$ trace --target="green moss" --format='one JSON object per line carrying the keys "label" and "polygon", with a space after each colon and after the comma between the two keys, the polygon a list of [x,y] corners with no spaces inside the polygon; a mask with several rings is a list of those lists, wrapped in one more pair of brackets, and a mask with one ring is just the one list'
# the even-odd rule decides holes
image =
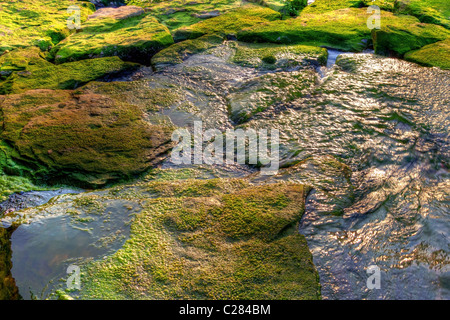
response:
{"label": "green moss", "polygon": [[417,49],[429,44],[439,41],[444,40],[450,36],[450,31],[441,26],[430,24],[421,23],[417,18],[410,16],[403,15],[397,16],[388,12],[382,12],[382,20],[381,29],[372,29],[372,35],[375,52],[379,54],[393,54],[400,57],[409,51]]}
{"label": "green moss", "polygon": [[450,70],[450,37],[448,39],[425,46],[418,50],[412,51],[405,54],[405,59],[425,66],[434,66],[439,67],[443,69]]}
{"label": "green moss", "polygon": [[34,169],[35,174],[52,182],[63,179],[89,186],[98,186],[115,179],[126,178],[147,169],[160,160],[160,155],[170,148],[171,127],[163,124],[152,125],[144,120],[143,111],[138,104],[122,101],[101,93],[96,93],[92,86],[74,91],[50,90],[31,90],[21,94],[8,95],[1,104],[3,113],[1,138],[13,146],[15,153],[10,156]]}
{"label": "green moss", "polygon": [[[159,197],[147,200],[131,225],[131,235],[120,250],[108,258],[91,263],[83,270],[80,297],[86,299],[274,299],[320,299],[318,276],[304,237],[290,227],[298,222],[304,210],[304,201],[307,191],[302,185],[286,184],[276,184],[252,187],[237,180],[218,180],[211,182],[198,180],[173,181],[168,189],[204,189],[207,184],[206,193],[192,194],[180,197],[178,193],[161,193]],[[152,182],[153,187],[158,189],[157,182]]]}
{"label": "green moss", "polygon": [[189,1],[171,0],[155,2],[143,0],[130,0],[126,2],[131,5],[137,5],[148,9],[149,13],[156,18],[163,24],[167,26],[171,30],[186,26],[188,26],[203,20],[202,16],[206,13],[213,11],[217,11],[222,14],[234,9],[242,5],[241,0],[203,0]]}
{"label": "green moss", "polygon": [[146,14],[142,15],[120,20],[113,19],[108,17],[91,19],[83,24],[82,31],[74,34],[60,43],[51,51],[56,63],[60,63],[98,57],[113,56],[117,56],[124,60],[149,64],[151,56],[160,50],[172,44],[173,40],[168,29],[157,21],[154,17]]}
{"label": "green moss", "polygon": [[45,50],[56,44],[74,31],[67,29],[67,20],[72,14],[67,12],[67,8],[72,5],[77,5],[80,7],[81,19],[81,23],[84,23],[88,15],[92,13],[95,9],[91,3],[82,1],[60,0],[26,0],[22,1],[3,1],[0,5],[0,55],[9,50],[36,45]]}
{"label": "green moss", "polygon": [[35,47],[31,47],[26,49],[16,49],[0,57],[0,74],[4,75],[4,81],[0,82],[0,93],[6,94],[13,93],[20,93],[30,89],[72,89],[85,84],[90,81],[120,72],[137,68],[137,64],[122,61],[117,57],[110,57],[86,60],[56,65],[52,64],[41,57],[39,48]]}
{"label": "green moss", "polygon": [[343,9],[321,13],[306,13],[302,12],[300,16],[294,19],[281,20],[263,23],[257,26],[248,28],[237,33],[238,40],[249,42],[267,42],[285,44],[307,44],[317,46],[325,46],[350,51],[358,51],[366,47],[371,36],[370,31],[366,26],[367,14],[364,10],[356,9]]}
{"label": "green moss", "polygon": [[181,63],[190,56],[204,51],[215,47],[219,45],[223,42],[223,38],[219,36],[215,35],[206,35],[196,39],[187,40],[174,44],[167,48],[162,50],[155,55],[153,57],[151,61],[153,66],[157,69],[168,65],[172,65],[176,64]]}
{"label": "green moss", "polygon": [[174,35],[175,42],[190,39],[194,39],[206,34],[211,34],[216,33],[222,35],[232,35],[245,28],[261,24],[262,23],[278,19],[281,17],[280,13],[270,9],[251,5],[247,5],[214,18],[209,19],[195,24],[188,27],[185,27],[175,30]]}
{"label": "green moss", "polygon": [[302,13],[322,13],[335,10],[349,8],[360,8],[366,5],[363,0],[316,0],[302,11]]}
{"label": "green moss", "polygon": [[393,12],[397,14],[405,14],[415,16],[422,22],[435,24],[450,28],[450,22],[449,18],[450,14],[450,3],[446,0],[377,0],[373,1],[369,0],[365,0],[365,5],[378,5],[381,9]]}
{"label": "green moss", "polygon": [[239,40],[246,41],[268,42],[288,44],[295,43],[311,44],[317,46],[325,46],[348,51],[359,51],[370,45],[371,37],[376,52],[383,54],[393,53],[400,56],[409,51],[437,41],[443,40],[449,36],[449,31],[440,26],[422,23],[415,17],[403,15],[397,16],[390,12],[381,11],[381,30],[375,29],[371,32],[367,26],[367,20],[369,16],[365,8],[348,8],[318,13],[310,13],[305,9],[300,16],[294,19],[268,22],[255,27],[248,28],[239,32],[237,36]]}
{"label": "green moss", "polygon": [[[266,44],[254,43],[256,44],[242,43],[235,44],[236,52],[232,58],[231,61],[237,64],[248,67],[268,68],[293,67],[303,64],[308,64],[314,61],[321,65],[326,64],[328,54],[326,49],[312,46],[298,45],[286,45]],[[263,64],[277,64],[274,66],[268,66]]]}

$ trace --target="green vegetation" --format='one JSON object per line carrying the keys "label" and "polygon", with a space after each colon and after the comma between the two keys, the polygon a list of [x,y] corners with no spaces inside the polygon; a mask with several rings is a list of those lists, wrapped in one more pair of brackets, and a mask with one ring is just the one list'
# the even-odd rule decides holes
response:
{"label": "green vegetation", "polygon": [[61,63],[85,59],[112,56],[117,56],[123,60],[139,62],[145,64],[150,64],[150,59],[152,55],[164,48],[172,44],[173,40],[168,29],[157,21],[153,16],[143,14],[143,15],[118,20],[107,17],[100,17],[86,21],[83,25],[82,31],[74,34],[60,43],[51,50],[52,55],[56,63]]}
{"label": "green vegetation", "polygon": [[381,29],[372,29],[372,35],[375,52],[379,54],[391,54],[402,57],[406,52],[413,50],[418,49],[426,45],[439,41],[444,40],[450,36],[450,31],[441,26],[430,24],[421,23],[417,18],[410,16],[403,15],[397,16],[388,12],[382,12],[382,20]]}
{"label": "green vegetation", "polygon": [[316,0],[302,11],[302,13],[322,13],[335,10],[349,8],[360,8],[366,5],[363,0]]}
{"label": "green vegetation", "polygon": [[159,160],[159,156],[170,148],[170,127],[159,124],[151,124],[143,120],[143,111],[137,103],[125,103],[127,98],[117,99],[102,93],[95,92],[95,87],[88,87],[73,91],[51,90],[45,89],[31,90],[21,94],[16,94],[5,97],[0,105],[2,109],[2,129],[1,138],[15,149],[10,156],[34,169],[34,174],[51,182],[66,178],[67,182],[78,183],[85,186],[100,186],[111,180],[129,177],[146,169]]}
{"label": "green vegetation", "polygon": [[233,35],[245,28],[259,25],[264,22],[280,19],[280,13],[268,8],[264,8],[252,5],[248,5],[221,15],[217,17],[209,19],[187,27],[180,28],[174,31],[174,38],[176,42],[189,39],[194,39],[206,34],[212,34],[216,33],[223,36],[229,35]]}
{"label": "green vegetation", "polygon": [[0,74],[3,75],[0,79],[0,94],[20,93],[30,89],[74,89],[90,81],[120,72],[137,68],[137,64],[122,61],[117,57],[110,57],[86,60],[56,65],[53,64],[41,57],[40,49],[36,47],[32,47],[25,49],[16,49],[0,57]]}
{"label": "green vegetation", "polygon": [[199,0],[193,1],[173,0],[161,1],[129,0],[126,2],[130,5],[135,5],[150,9],[148,13],[155,17],[163,24],[168,27],[171,31],[183,27],[191,25],[213,16],[222,14],[239,7],[243,4],[241,0]]}
{"label": "green vegetation", "polygon": [[204,51],[215,47],[223,43],[223,38],[217,35],[212,35],[205,35],[201,37],[196,39],[186,40],[175,44],[167,48],[162,50],[155,55],[153,57],[151,61],[153,66],[157,69],[164,66],[168,65],[172,65],[176,64],[181,63],[190,56]]}
{"label": "green vegetation", "polygon": [[364,10],[356,9],[342,9],[339,10],[321,13],[303,13],[298,17],[294,19],[272,21],[242,30],[237,34],[238,40],[249,42],[267,42],[283,44],[305,44],[317,46],[324,46],[331,47],[348,51],[360,51],[368,45],[370,38],[370,30],[366,27],[367,14]]}
{"label": "green vegetation", "polygon": [[297,16],[301,10],[307,6],[307,0],[286,0],[286,4],[285,5],[282,9],[281,12],[290,16]]}
{"label": "green vegetation", "polygon": [[372,39],[376,53],[385,54],[393,54],[400,56],[407,52],[437,41],[443,40],[450,36],[450,32],[443,27],[431,24],[423,24],[415,17],[403,15],[397,16],[390,12],[382,11],[382,25],[381,30],[373,29],[371,33],[366,24],[369,16],[365,8],[348,8],[316,13],[310,13],[305,9],[300,16],[294,19],[268,22],[260,25],[242,30],[237,35],[239,40],[250,42],[255,41],[288,44],[298,43],[330,47],[347,51],[360,51],[369,45]]}
{"label": "green vegetation", "polygon": [[72,31],[67,28],[67,20],[72,14],[67,12],[67,8],[72,5],[78,5],[81,10],[81,22],[84,23],[88,15],[94,11],[94,5],[86,1],[56,0],[27,0],[25,1],[2,1],[0,4],[0,55],[7,50],[26,47],[34,45],[38,46],[42,49],[49,49],[68,36]]}
{"label": "green vegetation", "polygon": [[[302,45],[285,45],[254,43],[241,43],[243,42],[234,44],[236,48],[236,52],[231,61],[242,66],[260,68],[267,68],[288,67],[286,66],[292,67],[298,65],[311,63],[313,61],[320,65],[325,65],[326,63],[328,54],[326,49],[318,47]],[[275,66],[269,66],[265,64],[273,65],[276,64]]]}
{"label": "green vegetation", "polygon": [[434,66],[449,70],[450,68],[450,37],[448,39],[425,46],[418,50],[413,51],[406,53],[404,59],[426,66]]}
{"label": "green vegetation", "polygon": [[[301,185],[289,184],[276,184],[252,187],[245,180],[192,180],[168,182],[153,182],[139,185],[139,190],[146,189],[157,194],[143,202],[143,210],[137,214],[131,226],[131,235],[120,250],[105,259],[88,264],[82,274],[82,289],[79,293],[81,298],[94,299],[316,299],[321,298],[318,277],[304,237],[297,232],[295,227],[303,213],[307,189]],[[116,197],[121,197],[119,189]]]}

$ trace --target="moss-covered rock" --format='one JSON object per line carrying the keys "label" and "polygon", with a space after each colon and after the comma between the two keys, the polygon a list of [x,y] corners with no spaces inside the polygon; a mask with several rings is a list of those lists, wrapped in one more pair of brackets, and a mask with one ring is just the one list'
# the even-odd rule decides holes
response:
{"label": "moss-covered rock", "polygon": [[[113,255],[86,265],[82,272],[82,290],[76,294],[85,299],[316,299],[321,298],[317,272],[314,267],[305,239],[295,228],[304,211],[304,201],[308,188],[293,184],[276,184],[260,186],[251,186],[244,180],[229,180],[215,179],[206,181],[198,180],[141,183],[133,193],[137,197],[143,191],[154,196],[142,202],[142,209],[132,222],[130,239]],[[129,189],[120,187],[109,194],[108,198],[125,196],[130,199]]]}
{"label": "moss-covered rock", "polygon": [[239,0],[207,0],[185,1],[171,0],[154,2],[156,1],[136,0],[129,0],[126,2],[130,5],[135,5],[143,7],[147,11],[165,25],[171,30],[191,25],[206,19],[228,12],[241,6],[243,1]]}
{"label": "moss-covered rock", "polygon": [[443,69],[450,70],[450,37],[448,39],[425,46],[418,50],[412,51],[405,54],[404,58],[409,61],[410,61],[426,66],[434,66],[439,67]]}
{"label": "moss-covered rock", "polygon": [[252,44],[248,43],[235,43],[236,52],[230,61],[242,66],[266,69],[273,69],[280,68],[285,69],[307,64],[325,65],[327,60],[328,54],[326,49],[318,47],[301,45],[288,45],[266,44],[256,43]]}
{"label": "moss-covered rock", "polygon": [[91,19],[82,24],[82,30],[66,39],[53,48],[51,52],[56,63],[61,63],[85,59],[112,56],[117,56],[124,60],[139,62],[145,64],[150,64],[151,57],[157,52],[173,43],[172,37],[168,29],[157,21],[154,17],[146,14],[123,19],[116,19],[108,17],[99,17]]}
{"label": "moss-covered rock", "polygon": [[363,0],[367,6],[372,5],[378,6],[384,10],[393,12],[397,14],[405,14],[415,16],[422,22],[435,24],[450,28],[450,3],[446,0],[374,0],[376,1],[368,0]]}
{"label": "moss-covered rock", "polygon": [[196,39],[187,40],[174,44],[167,48],[162,50],[152,57],[151,64],[158,70],[166,66],[173,65],[181,63],[191,55],[203,52],[206,50],[213,48],[219,45],[223,42],[223,37],[216,35],[205,35]]}
{"label": "moss-covered rock", "polygon": [[308,5],[305,9],[303,9],[302,13],[321,13],[340,9],[349,8],[360,8],[365,6],[364,0],[315,0],[312,4]]}
{"label": "moss-covered rock", "polygon": [[381,11],[381,29],[370,30],[367,26],[367,20],[370,16],[364,8],[347,8],[317,13],[310,13],[306,10],[298,17],[294,19],[268,22],[255,27],[248,28],[239,32],[237,36],[239,40],[250,42],[252,41],[290,44],[295,43],[311,44],[318,46],[325,46],[348,51],[359,51],[370,45],[371,38],[376,52],[382,54],[394,54],[400,56],[409,51],[437,41],[443,40],[449,37],[449,31],[440,26],[421,23],[416,17],[404,15],[398,16],[386,11]]}
{"label": "moss-covered rock", "polygon": [[161,160],[160,156],[170,148],[170,140],[171,128],[163,124],[152,124],[144,120],[144,111],[140,105],[132,101],[137,97],[116,99],[92,87],[86,87],[74,91],[52,90],[45,89],[31,90],[21,94],[13,94],[4,98],[0,105],[2,112],[2,127],[1,138],[15,149],[11,157],[33,169],[34,176],[53,183],[61,181],[77,183],[88,186],[102,185],[111,180],[129,177],[146,169]]}
{"label": "moss-covered rock", "polygon": [[372,29],[372,36],[375,52],[379,54],[392,54],[400,57],[409,51],[417,49],[429,44],[439,41],[444,40],[450,36],[450,31],[441,26],[430,24],[421,23],[417,18],[410,16],[403,15],[397,16],[388,12],[382,12],[382,18],[381,29]]}
{"label": "moss-covered rock", "polygon": [[43,49],[47,49],[55,45],[74,31],[67,28],[67,19],[74,13],[68,13],[67,10],[71,5],[76,5],[80,7],[81,23],[84,23],[88,15],[93,13],[95,9],[93,5],[86,1],[62,0],[26,0],[22,1],[3,1],[0,5],[0,56],[7,50],[35,45]]}
{"label": "moss-covered rock", "polygon": [[357,51],[361,50],[367,46],[371,37],[370,32],[366,25],[366,21],[368,17],[367,13],[363,10],[353,8],[349,9],[343,9],[321,13],[303,13],[295,19],[279,20],[265,23],[239,31],[237,35],[238,40],[249,42],[267,42],[285,44],[307,44],[317,46],[324,46],[331,47],[348,51]]}
{"label": "moss-covered rock", "polygon": [[174,31],[174,38],[176,42],[189,39],[194,39],[206,34],[216,33],[224,36],[229,35],[233,35],[245,28],[255,26],[265,22],[280,19],[281,14],[271,9],[251,5],[247,5],[214,18],[209,19],[187,27],[180,28]]}
{"label": "moss-covered rock", "polygon": [[36,47],[32,47],[25,49],[16,49],[0,57],[0,94],[20,93],[30,89],[74,89],[90,81],[137,68],[139,65],[134,63],[124,62],[117,57],[109,57],[85,60],[67,63],[59,65],[55,65],[44,59],[41,55],[40,49]]}

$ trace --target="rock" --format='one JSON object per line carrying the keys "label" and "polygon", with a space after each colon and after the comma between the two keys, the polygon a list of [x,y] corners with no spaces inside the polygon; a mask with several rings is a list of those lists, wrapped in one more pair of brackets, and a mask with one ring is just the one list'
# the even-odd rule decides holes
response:
{"label": "rock", "polygon": [[218,10],[214,10],[209,12],[204,12],[196,13],[192,14],[194,17],[202,19],[207,19],[219,16],[222,13]]}
{"label": "rock", "polygon": [[7,50],[26,47],[34,45],[38,46],[42,49],[46,50],[55,45],[73,32],[67,28],[67,19],[70,15],[67,12],[67,8],[75,4],[80,8],[80,21],[82,25],[87,18],[87,16],[95,11],[94,5],[88,2],[65,0],[25,0],[23,1],[3,1],[1,4],[3,10],[0,10],[0,31],[3,35],[0,36],[0,56]]}
{"label": "rock", "polygon": [[55,65],[42,58],[40,49],[36,47],[31,47],[26,49],[17,49],[0,56],[0,72],[5,78],[4,82],[0,80],[0,93],[6,94],[15,93],[20,93],[32,89],[74,89],[85,84],[90,81],[135,69],[140,65],[134,63],[124,62],[117,57],[109,57],[85,60]]}
{"label": "rock", "polygon": [[450,31],[441,26],[431,24],[421,23],[416,17],[402,15],[398,16],[385,12],[387,13],[383,13],[383,21],[381,29],[372,29],[372,36],[375,53],[388,55],[390,54],[401,57],[409,51],[415,50],[432,43],[443,40],[450,37]]}
{"label": "rock", "polygon": [[177,29],[174,33],[174,38],[176,42],[189,39],[194,39],[206,34],[211,34],[216,33],[225,36],[229,34],[234,34],[245,28],[254,26],[266,22],[278,19],[281,17],[280,13],[268,8],[264,8],[251,5],[247,5],[209,19],[200,22],[187,27]]}
{"label": "rock", "polygon": [[[2,121],[3,130],[0,137],[14,147],[16,153],[10,157],[34,168],[33,173],[36,177],[53,182],[62,180],[88,187],[100,186],[110,181],[129,177],[145,170],[162,160],[162,156],[171,146],[170,136],[173,129],[169,124],[153,124],[144,120],[144,112],[149,112],[148,99],[141,103],[136,101],[137,91],[133,92],[133,97],[128,97],[122,93],[119,97],[114,92],[114,88],[120,87],[120,83],[95,83],[75,91],[39,89],[27,91],[21,94],[12,94],[6,97],[1,104],[3,114]],[[151,97],[153,90],[143,88]],[[124,83],[125,87],[129,87],[133,83]]]}
{"label": "rock", "polygon": [[434,66],[439,67],[443,69],[450,70],[450,37],[448,39],[425,46],[418,50],[412,51],[405,54],[404,58],[409,61],[410,61],[426,66]]}
{"label": "rock", "polygon": [[88,17],[88,19],[104,18],[106,17],[119,20],[125,19],[137,16],[144,14],[144,10],[140,7],[134,6],[120,6],[122,7],[112,8],[103,8],[99,9],[93,14]]}
{"label": "rock", "polygon": [[147,14],[140,15],[118,20],[108,17],[98,17],[94,19],[90,19],[84,24],[81,31],[72,35],[52,49],[51,52],[57,64],[73,61],[110,56],[117,56],[123,60],[137,62],[144,64],[150,64],[151,57],[157,52],[174,43],[168,28],[161,24],[153,17]]}
{"label": "rock", "polygon": [[[172,181],[151,179],[128,185],[123,185],[98,192],[94,192],[65,197],[62,201],[45,205],[45,213],[66,214],[67,220],[88,217],[92,219],[77,225],[86,228],[93,228],[102,221],[116,215],[124,218],[130,213],[124,204],[134,210],[129,239],[109,255],[103,254],[84,267],[81,290],[76,293],[81,299],[116,299],[125,297],[134,299],[320,299],[319,277],[304,237],[298,233],[297,225],[303,214],[306,195],[310,188],[299,184],[287,183],[253,186],[245,179],[179,180]],[[23,215],[31,217],[36,214],[36,209],[28,209]],[[110,215],[99,207],[114,211]],[[46,224],[41,221],[44,228],[39,234],[44,234]],[[171,175],[181,174],[176,170],[172,170]],[[74,209],[78,214],[74,217],[70,214]],[[72,241],[68,238],[60,241]]]}

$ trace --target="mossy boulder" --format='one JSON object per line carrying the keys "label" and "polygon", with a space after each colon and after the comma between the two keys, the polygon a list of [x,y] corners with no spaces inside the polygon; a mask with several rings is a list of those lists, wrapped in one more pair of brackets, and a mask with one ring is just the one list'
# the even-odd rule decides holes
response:
{"label": "mossy boulder", "polygon": [[376,1],[368,0],[363,0],[367,6],[372,5],[378,6],[383,10],[390,11],[399,14],[405,14],[415,16],[422,22],[435,24],[450,28],[450,3],[446,0],[374,0]]}
{"label": "mossy boulder", "polygon": [[[214,180],[157,181],[137,184],[131,196],[127,188],[119,187],[109,191],[108,196],[95,200],[100,201],[123,197],[141,199],[142,209],[131,224],[131,235],[121,249],[107,258],[87,264],[82,270],[82,289],[77,294],[84,299],[320,299],[318,275],[304,237],[298,233],[296,226],[304,211],[304,200],[309,189],[299,184],[277,184],[253,186],[241,179],[212,179]],[[145,194],[153,194],[149,199]],[[84,210],[83,205],[76,210]]]}
{"label": "mossy boulder", "polygon": [[412,51],[405,54],[404,58],[409,61],[410,61],[426,66],[434,66],[439,67],[443,69],[450,70],[450,37],[448,39],[425,46],[418,50]]}
{"label": "mossy boulder", "polygon": [[450,31],[441,26],[430,24],[422,23],[416,18],[412,16],[402,15],[398,16],[388,12],[382,12],[382,18],[381,29],[373,29],[372,32],[373,45],[376,53],[381,54],[391,54],[402,57],[406,52],[413,50],[418,49],[426,45],[443,40],[450,37]]}
{"label": "mossy boulder", "polygon": [[213,18],[205,20],[187,27],[180,28],[174,31],[174,38],[176,42],[189,39],[194,39],[206,34],[211,34],[215,33],[224,36],[233,35],[245,28],[255,26],[265,22],[280,19],[281,14],[271,9],[252,5],[248,5]]}
{"label": "mossy boulder", "polygon": [[87,18],[87,16],[95,11],[94,5],[86,1],[62,0],[26,0],[22,1],[3,1],[0,5],[0,55],[9,50],[36,45],[43,49],[49,49],[65,38],[70,34],[74,32],[67,27],[67,20],[73,13],[66,12],[68,8],[73,5],[79,6],[81,22],[82,24]]}
{"label": "mossy boulder", "polygon": [[87,186],[99,186],[113,180],[130,177],[147,169],[161,160],[161,156],[171,147],[170,138],[172,130],[169,125],[159,124],[152,124],[144,120],[144,112],[140,106],[126,97],[116,99],[90,86],[75,91],[40,89],[27,91],[21,94],[13,94],[6,96],[0,104],[2,112],[2,126],[1,139],[13,148],[14,152],[10,157],[33,169],[34,177],[53,183],[62,181]]}
{"label": "mossy boulder", "polygon": [[172,31],[179,28],[191,25],[206,19],[220,15],[242,6],[242,0],[207,0],[185,1],[162,1],[128,0],[127,4],[143,7],[147,12],[155,17]]}
{"label": "mossy boulder", "polygon": [[158,70],[166,66],[173,65],[181,63],[186,59],[192,55],[200,53],[215,47],[219,45],[223,42],[223,37],[216,35],[205,35],[200,38],[182,41],[174,44],[167,48],[162,50],[152,57],[151,64]]}
{"label": "mossy boulder", "polygon": [[236,51],[230,61],[242,66],[259,68],[264,69],[273,69],[280,68],[285,69],[298,67],[298,66],[315,64],[317,66],[326,64],[328,53],[326,49],[318,47],[302,45],[280,45],[268,43],[243,43],[236,42],[234,45]]}
{"label": "mossy boulder", "polygon": [[157,52],[174,43],[168,28],[161,24],[152,16],[145,14],[140,15],[124,19],[116,19],[108,17],[99,17],[91,19],[82,24],[82,30],[74,34],[60,43],[52,49],[51,53],[56,63],[61,63],[86,59],[110,56],[117,56],[123,60],[137,62],[145,64],[150,64],[151,57]]}
{"label": "mossy boulder", "polygon": [[315,1],[303,9],[302,13],[321,13],[340,9],[351,8],[360,8],[366,5],[363,0],[315,0]]}
{"label": "mossy boulder", "polygon": [[0,94],[20,93],[30,89],[74,89],[96,79],[113,75],[124,71],[136,69],[139,65],[134,63],[124,62],[119,57],[109,57],[85,60],[55,65],[42,58],[40,49],[36,47],[31,47],[26,49],[17,49],[0,56]]}
{"label": "mossy boulder", "polygon": [[366,21],[368,17],[367,13],[363,10],[354,8],[337,10],[321,13],[303,13],[295,19],[279,20],[263,23],[259,25],[242,30],[237,33],[238,40],[249,42],[267,42],[283,44],[305,44],[317,46],[325,46],[350,51],[359,51],[365,48],[368,44],[371,37],[370,32],[366,25]]}

